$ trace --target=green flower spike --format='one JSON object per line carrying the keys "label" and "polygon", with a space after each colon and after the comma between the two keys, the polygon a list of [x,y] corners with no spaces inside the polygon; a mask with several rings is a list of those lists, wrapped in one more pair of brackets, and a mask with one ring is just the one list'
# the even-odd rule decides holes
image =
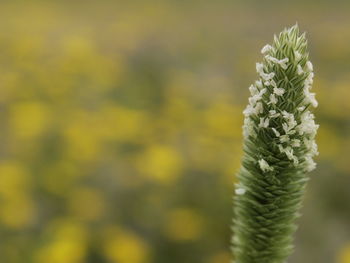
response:
{"label": "green flower spike", "polygon": [[263,62],[255,65],[260,78],[249,88],[251,95],[248,106],[244,111],[245,118],[243,127],[244,143],[244,155],[238,177],[239,182],[235,187],[233,236],[232,240],[235,263],[284,263],[292,250],[293,235],[296,229],[295,220],[300,216],[298,212],[308,178],[307,173],[314,169],[316,165],[312,158],[318,153],[316,144],[314,139],[318,128],[314,121],[314,115],[309,111],[310,107],[317,107],[314,93],[310,92],[314,76],[312,63],[308,60],[307,45],[305,34],[299,35],[299,30],[297,25],[283,31],[275,37],[272,45],[267,45],[260,51],[264,56]]}

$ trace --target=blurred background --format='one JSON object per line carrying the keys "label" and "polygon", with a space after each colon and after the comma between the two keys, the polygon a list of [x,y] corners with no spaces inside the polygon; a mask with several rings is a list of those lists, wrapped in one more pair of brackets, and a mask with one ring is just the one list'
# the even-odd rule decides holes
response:
{"label": "blurred background", "polygon": [[0,5],[0,252],[2,263],[229,263],[233,188],[242,153],[242,112],[248,100],[248,86],[256,79],[255,62],[261,60],[260,48],[272,41],[273,34],[298,22],[302,31],[307,31],[311,56],[315,70],[315,91],[320,104],[315,113],[320,126],[317,140],[319,145],[318,168],[311,175],[295,242],[296,250],[287,262],[350,263],[350,54],[350,6],[348,1],[208,1],[18,1],[3,1]]}

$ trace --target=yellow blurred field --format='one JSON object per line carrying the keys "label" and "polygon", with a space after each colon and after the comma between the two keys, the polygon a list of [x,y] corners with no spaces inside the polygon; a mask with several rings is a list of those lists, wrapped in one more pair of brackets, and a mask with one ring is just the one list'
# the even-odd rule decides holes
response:
{"label": "yellow blurred field", "polygon": [[179,262],[228,263],[230,259],[230,234],[233,185],[241,156],[243,112],[248,96],[248,86],[256,79],[255,62],[260,60],[260,47],[271,41],[274,33],[297,22],[302,30],[308,32],[311,57],[315,67],[315,90],[319,104],[315,114],[320,127],[317,139],[319,146],[318,166],[309,184],[296,241],[296,250],[288,262],[350,263],[350,168],[349,164],[350,148],[350,46],[350,6],[344,1],[292,1],[285,3],[274,1],[138,1],[4,1],[0,3],[0,231],[0,254],[2,263],[171,263]]}

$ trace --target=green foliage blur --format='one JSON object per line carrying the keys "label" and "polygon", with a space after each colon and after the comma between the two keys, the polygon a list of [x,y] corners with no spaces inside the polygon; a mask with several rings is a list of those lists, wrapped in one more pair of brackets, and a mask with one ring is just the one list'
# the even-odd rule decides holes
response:
{"label": "green foliage blur", "polygon": [[314,89],[320,104],[315,113],[320,127],[317,139],[319,145],[318,168],[312,173],[296,238],[296,250],[289,262],[350,263],[350,102],[350,6],[344,1],[140,1],[0,1],[0,12],[0,262],[8,263],[229,263],[233,185],[242,154],[242,112],[247,102],[249,85],[256,79],[255,62],[261,60],[260,48],[272,40],[273,34],[298,22],[301,29],[308,32],[309,46],[315,70]]}

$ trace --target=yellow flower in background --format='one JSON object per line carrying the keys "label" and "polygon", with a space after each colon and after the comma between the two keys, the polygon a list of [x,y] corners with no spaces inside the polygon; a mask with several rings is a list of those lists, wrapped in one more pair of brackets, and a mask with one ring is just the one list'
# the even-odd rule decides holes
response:
{"label": "yellow flower in background", "polygon": [[87,247],[87,234],[86,230],[82,225],[72,222],[68,220],[58,220],[51,223],[51,224],[47,229],[47,233],[53,239],[47,243],[42,247],[38,250],[35,257],[36,259],[35,263],[83,263],[85,262]]}
{"label": "yellow flower in background", "polygon": [[140,237],[134,233],[130,231],[123,229],[112,229],[109,233],[109,238],[105,241],[104,248],[104,252],[106,256],[111,262],[116,263],[145,263],[150,262],[150,251],[147,243]]}
{"label": "yellow flower in background", "polygon": [[46,248],[42,250],[38,257],[38,263],[45,263],[49,262],[54,263],[84,263],[85,252],[86,248],[83,244],[74,240],[68,239],[66,240],[59,240],[55,242]]}
{"label": "yellow flower in background", "polygon": [[25,102],[17,103],[10,106],[10,122],[11,130],[16,137],[26,139],[32,139],[36,138],[41,135],[46,131],[49,126],[50,122],[50,108],[45,104],[40,102],[34,101]]}
{"label": "yellow flower in background", "polygon": [[29,226],[34,222],[36,210],[31,195],[31,183],[30,178],[25,169],[22,165],[16,162],[2,162],[0,165],[0,207],[1,205],[0,214],[0,221],[8,227],[15,229],[20,229]]}
{"label": "yellow flower in background", "polygon": [[12,198],[19,194],[22,194],[28,190],[31,186],[31,179],[26,170],[21,163],[14,161],[4,161],[0,163],[0,173],[1,177],[0,184],[0,195],[4,198]]}
{"label": "yellow flower in background", "polygon": [[203,218],[197,213],[193,210],[188,208],[178,208],[168,213],[165,221],[164,232],[170,239],[181,242],[184,241],[192,241],[198,239],[202,233],[203,229]]}
{"label": "yellow flower in background", "polygon": [[338,253],[338,258],[337,263],[350,263],[350,243],[348,244],[340,250],[339,255]]}
{"label": "yellow flower in background", "polygon": [[225,101],[219,101],[214,104],[206,111],[204,116],[207,127],[206,131],[212,136],[216,136],[226,138],[241,138],[241,125],[242,121],[241,112],[242,110],[238,106],[230,104]]}
{"label": "yellow flower in background", "polygon": [[68,157],[74,160],[79,160],[83,161],[96,160],[101,157],[106,147],[108,147],[111,142],[121,142],[123,143],[144,141],[143,135],[147,132],[147,115],[145,112],[137,110],[129,109],[125,107],[108,105],[108,104],[95,111],[86,111],[79,109],[75,109],[69,117],[66,124],[63,128],[63,132],[66,144],[65,150]]}
{"label": "yellow flower in background", "polygon": [[223,251],[216,254],[209,258],[208,263],[230,263],[231,261],[231,253],[230,253],[226,251]]}
{"label": "yellow flower in background", "polygon": [[138,162],[137,167],[140,173],[146,177],[160,183],[169,183],[174,182],[180,175],[183,167],[183,161],[180,155],[177,150],[169,146],[165,145],[159,145],[155,144],[150,146],[140,157]]}
{"label": "yellow flower in background", "polygon": [[36,216],[37,210],[36,212],[35,204],[32,200],[31,196],[19,193],[15,198],[11,199],[1,202],[1,206],[0,217],[1,222],[9,228],[16,229],[20,229],[28,227],[32,225]]}
{"label": "yellow flower in background", "polygon": [[76,121],[74,121],[65,128],[64,133],[66,144],[65,150],[68,157],[74,160],[78,160],[87,161],[92,160],[97,158],[97,155],[102,151],[101,146],[102,147],[100,139],[95,131],[96,125],[101,125],[99,124],[90,123],[86,112],[81,114],[76,114]]}
{"label": "yellow flower in background", "polygon": [[[64,53],[63,57],[82,58],[82,59],[87,58],[96,54],[97,50],[96,43],[96,39],[94,39],[86,35],[81,34],[83,35],[67,35],[62,41],[62,48]],[[80,65],[79,69],[80,68],[82,68],[81,66],[86,66],[84,65]]]}

